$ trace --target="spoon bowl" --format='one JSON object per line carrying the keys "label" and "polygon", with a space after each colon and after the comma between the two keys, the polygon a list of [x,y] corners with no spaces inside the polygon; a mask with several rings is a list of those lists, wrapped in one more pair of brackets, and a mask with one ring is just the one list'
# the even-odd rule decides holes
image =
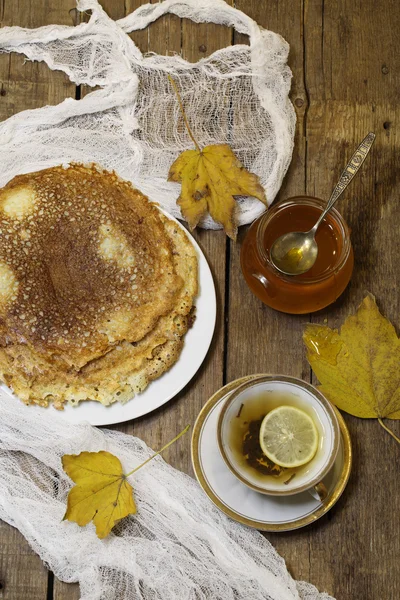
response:
{"label": "spoon bowl", "polygon": [[279,237],[273,244],[271,248],[271,255],[275,267],[281,272],[287,275],[300,275],[310,270],[316,261],[318,254],[318,246],[315,240],[312,230],[309,232],[290,232]]}
{"label": "spoon bowl", "polygon": [[310,270],[315,263],[318,255],[318,246],[315,239],[315,235],[322,221],[351,181],[363,163],[375,139],[375,134],[370,132],[361,143],[347,165],[334,189],[326,207],[311,230],[307,232],[290,232],[279,237],[271,246],[270,255],[271,260],[276,269],[284,274],[293,276],[302,274]]}

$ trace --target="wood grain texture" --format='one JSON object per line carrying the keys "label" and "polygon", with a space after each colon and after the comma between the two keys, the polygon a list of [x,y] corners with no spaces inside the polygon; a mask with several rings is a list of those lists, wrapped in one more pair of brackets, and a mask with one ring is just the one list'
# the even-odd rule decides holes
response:
{"label": "wood grain texture", "polygon": [[[357,264],[350,287],[336,304],[316,315],[296,317],[277,313],[262,305],[248,290],[240,274],[239,253],[245,230],[239,234],[239,244],[230,244],[227,253],[224,233],[202,231],[195,234],[210,263],[216,283],[218,300],[218,324],[212,347],[199,373],[175,399],[149,416],[114,428],[140,437],[154,448],[159,448],[195,418],[207,398],[225,382],[253,372],[280,372],[310,380],[310,372],[300,338],[306,321],[325,322],[336,328],[357,307],[367,289],[376,295],[380,307],[399,330],[399,301],[400,268],[396,251],[398,243],[399,125],[399,56],[400,6],[398,0],[236,0],[235,5],[262,25],[284,36],[291,46],[289,63],[294,73],[291,96],[298,118],[293,159],[278,199],[304,193],[326,197],[353,149],[370,129],[378,136],[369,160],[338,206],[350,225]],[[354,442],[354,469],[347,490],[335,508],[316,524],[294,533],[268,535],[296,578],[306,579],[342,600],[397,600],[400,593],[400,560],[398,450],[393,440],[373,421],[362,421],[345,415]],[[47,595],[47,571],[17,531],[0,522],[0,600],[78,600],[80,591],[76,584],[64,584],[51,578]],[[76,91],[62,74],[51,72],[43,65],[23,62],[23,57],[0,55],[0,120],[18,111],[59,101]],[[141,50],[164,54],[176,52],[192,62],[233,41],[243,43],[247,40],[224,27],[194,23],[168,15],[144,30],[131,35]],[[74,0],[0,0],[0,24],[16,24],[30,27],[54,22],[71,24],[69,13]],[[181,470],[191,473],[188,435],[165,454],[166,460]],[[112,18],[121,18],[148,0],[102,0],[102,4]],[[391,423],[400,435],[400,423]],[[383,240],[388,250],[381,256]]]}
{"label": "wood grain texture", "polygon": [[[305,321],[326,322],[333,327],[339,326],[361,301],[367,289],[375,294],[383,311],[399,327],[399,297],[395,291],[399,286],[400,268],[395,251],[399,211],[397,198],[399,134],[398,83],[393,74],[399,67],[399,56],[391,56],[390,48],[394,46],[400,19],[399,5],[393,2],[379,3],[379,11],[372,2],[325,2],[316,0],[302,3],[235,3],[262,24],[283,35],[291,45],[290,63],[295,77],[291,95],[298,116],[295,157],[278,198],[284,198],[304,192],[324,198],[328,197],[344,165],[357,145],[370,130],[377,133],[376,144],[366,165],[340,202],[339,208],[350,224],[356,259],[355,271],[350,287],[336,304],[313,316],[293,317],[276,313],[250,295],[239,272],[239,247],[233,247],[229,293],[228,359],[228,380],[255,371],[287,373],[309,379],[309,372],[301,342],[301,336]],[[400,556],[398,519],[389,516],[399,514],[398,448],[376,422],[359,420],[346,415],[354,445],[354,470],[348,488],[338,505],[316,524],[301,531],[267,536],[286,560],[295,578],[304,578],[339,598],[398,598],[400,587],[398,564]],[[385,243],[388,249],[383,258],[379,255]],[[391,423],[399,431],[399,423]]]}
{"label": "wood grain texture", "polygon": [[[45,64],[29,62],[24,63],[24,57],[16,54],[8,55],[0,53],[0,121],[5,119],[20,111],[58,103],[68,96],[75,97],[75,88],[62,73],[50,71]],[[48,584],[48,572],[40,559],[31,549],[23,537],[18,531],[0,521],[0,600],[46,600]],[[64,0],[56,0],[41,2],[16,2],[12,0],[0,0],[0,27],[15,25],[31,28],[53,23],[71,25],[71,19]]]}
{"label": "wood grain texture", "polygon": [[[0,121],[20,111],[58,103],[68,96],[75,96],[75,87],[63,73],[52,71],[43,63],[26,61],[22,55],[16,54],[0,54]],[[0,27],[15,25],[32,28],[53,23],[71,25],[72,23],[65,0],[48,0],[39,2],[0,0]]]}
{"label": "wood grain texture", "polygon": [[[237,244],[231,244],[230,283],[229,287],[228,350],[227,377],[228,381],[250,373],[280,373],[294,376],[309,380],[310,370],[305,358],[300,341],[304,323],[308,320],[306,315],[299,317],[276,312],[263,304],[251,293],[242,276],[240,266],[240,247],[247,230],[242,230]],[[294,155],[289,171],[276,201],[305,192],[305,173],[306,145],[305,117],[308,106],[303,74],[304,56],[303,21],[302,7],[300,2],[265,2],[237,0],[236,7],[244,11],[264,27],[280,34],[290,43],[289,63],[293,74],[291,97],[297,114],[297,124]],[[309,580],[309,558],[310,534],[308,530],[304,530],[286,534],[270,534],[266,536],[286,560],[291,573],[298,579]],[[235,40],[243,40],[242,36],[236,36]]]}
{"label": "wood grain texture", "polygon": [[1,521],[0,522],[0,600],[22,600],[23,598],[29,600],[46,600],[48,578],[48,572],[41,560],[31,549],[26,541],[19,531]]}
{"label": "wood grain texture", "polygon": [[[377,133],[376,141],[364,167],[339,202],[338,208],[351,226],[355,258],[355,270],[349,289],[335,305],[312,317],[312,321],[339,327],[347,316],[354,311],[369,290],[376,296],[379,307],[400,331],[399,307],[400,265],[396,257],[399,206],[398,202],[400,126],[400,111],[398,103],[399,84],[394,75],[400,68],[399,54],[393,51],[400,26],[400,8],[398,2],[390,1],[377,4],[371,0],[358,3],[342,1],[335,3],[316,1],[307,3],[305,14],[305,30],[307,55],[305,76],[310,102],[307,118],[307,192],[324,198],[328,196],[343,165],[369,130]],[[345,414],[354,445],[354,469],[344,497],[320,526],[316,525],[310,532],[310,581],[340,598],[397,599],[400,593],[400,542],[398,517],[400,510],[398,446],[375,420],[360,420]],[[391,425],[399,436],[400,423],[391,421]]]}

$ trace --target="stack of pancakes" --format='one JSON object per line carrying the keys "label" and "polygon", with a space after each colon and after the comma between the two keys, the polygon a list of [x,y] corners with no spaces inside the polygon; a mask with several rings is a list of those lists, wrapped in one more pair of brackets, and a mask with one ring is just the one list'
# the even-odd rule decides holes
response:
{"label": "stack of pancakes", "polygon": [[0,378],[25,402],[47,406],[50,401],[60,409],[66,401],[73,404],[89,399],[108,405],[116,401],[125,402],[168,369],[178,358],[183,345],[183,338],[193,318],[193,304],[198,288],[198,268],[195,250],[181,227],[169,219],[141,193],[115,175],[92,166],[72,165],[67,168],[57,167],[17,177],[0,191]]}

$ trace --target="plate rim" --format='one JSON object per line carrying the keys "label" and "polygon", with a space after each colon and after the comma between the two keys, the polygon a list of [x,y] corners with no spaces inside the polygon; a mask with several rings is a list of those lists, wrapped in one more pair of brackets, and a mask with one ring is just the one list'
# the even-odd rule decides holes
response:
{"label": "plate rim", "polygon": [[212,409],[225,395],[244,383],[266,373],[249,375],[236,379],[222,387],[209,398],[199,413],[194,424],[191,441],[191,460],[196,479],[203,490],[214,504],[227,516],[242,524],[261,531],[274,532],[291,531],[301,528],[318,520],[330,510],[337,502],[346,488],[352,468],[353,457],[350,433],[342,415],[338,409],[332,404],[339,422],[340,430],[344,443],[344,462],[342,471],[332,493],[326,502],[322,502],[314,511],[303,517],[284,523],[267,523],[243,517],[231,508],[222,503],[204,477],[199,457],[199,445],[201,432],[206,418]]}

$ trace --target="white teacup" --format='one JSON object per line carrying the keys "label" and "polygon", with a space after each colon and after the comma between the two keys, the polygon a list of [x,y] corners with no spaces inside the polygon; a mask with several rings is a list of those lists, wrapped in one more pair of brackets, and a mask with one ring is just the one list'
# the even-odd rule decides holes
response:
{"label": "white teacup", "polygon": [[[326,495],[326,489],[322,482],[323,478],[333,466],[339,448],[340,430],[335,410],[323,394],[312,385],[297,378],[279,375],[264,375],[246,382],[237,388],[227,399],[220,414],[218,425],[218,439],[220,451],[227,465],[237,478],[254,490],[265,494],[282,496],[291,495],[314,488],[322,501]],[[241,464],[231,446],[230,437],[232,425],[232,419],[236,419],[242,406],[263,396],[267,398],[269,394],[278,395],[284,395],[284,404],[305,407],[316,425],[319,432],[318,449],[313,459],[306,465],[289,481],[283,481],[267,475],[264,481],[261,475],[255,471],[253,476],[250,469]]]}

